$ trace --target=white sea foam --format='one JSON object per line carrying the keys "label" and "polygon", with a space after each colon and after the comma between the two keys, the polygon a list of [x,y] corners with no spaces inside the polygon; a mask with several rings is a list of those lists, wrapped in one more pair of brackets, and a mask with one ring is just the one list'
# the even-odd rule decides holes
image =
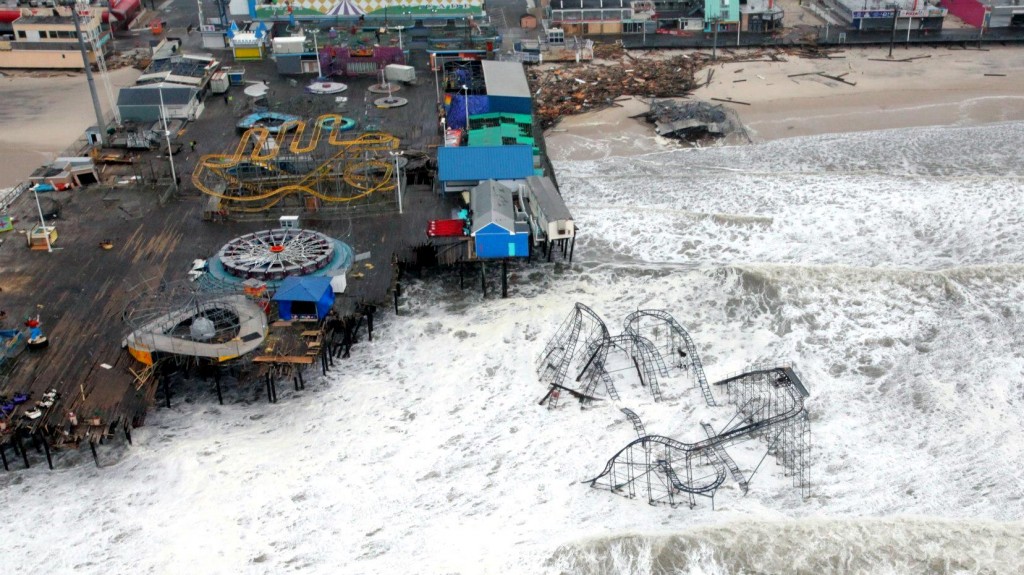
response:
{"label": "white sea foam", "polygon": [[[408,284],[400,315],[381,318],[374,343],[363,341],[327,380],[311,382],[304,393],[283,389],[278,405],[265,404],[260,388],[230,389],[226,406],[218,406],[209,385],[194,384],[135,432],[135,446],[102,446],[103,469],[90,466],[86,451],[61,457],[59,469],[0,472],[0,504],[9,527],[2,556],[24,572],[245,573],[775,573],[1013,573],[1024,569],[1024,490],[1019,478],[1024,437],[1024,307],[1024,227],[1019,217],[1022,123],[979,128],[956,128],[795,139],[750,147],[659,151],[626,160],[558,163],[561,183],[583,229],[572,264],[513,266],[512,298],[482,297],[473,281],[460,292],[457,277],[444,275]],[[532,371],[533,361],[576,301],[589,304],[618,332],[623,316],[638,308],[665,308],[692,332],[712,381],[756,361],[789,360],[811,390],[812,496],[804,501],[769,457],[745,495],[729,480],[710,506],[653,507],[583,485],[634,434],[617,407],[628,406],[642,416],[649,432],[681,437],[699,435],[701,418],[721,427],[731,415],[729,408],[702,408],[700,395],[685,378],[662,382],[667,400],[656,405],[640,386],[622,380],[621,402],[582,411],[570,404],[552,412],[536,405],[545,390]],[[737,448],[737,461],[760,456]]]}

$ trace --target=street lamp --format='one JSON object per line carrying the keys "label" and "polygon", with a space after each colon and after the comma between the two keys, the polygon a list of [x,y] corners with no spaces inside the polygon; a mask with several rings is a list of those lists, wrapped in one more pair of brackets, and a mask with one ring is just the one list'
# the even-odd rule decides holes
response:
{"label": "street lamp", "polygon": [[465,129],[468,142],[468,137],[470,126],[470,115],[469,108],[468,89],[469,91],[468,85],[463,84],[461,87],[465,93],[464,102],[466,114],[466,120]]}
{"label": "street lamp", "polygon": [[396,191],[399,210],[400,215],[403,214],[402,194],[401,187],[400,166],[400,162],[399,158],[404,155],[404,151],[392,151],[388,154],[393,158],[395,169],[396,187]]}
{"label": "street lamp", "polygon": [[162,87],[158,89],[160,101],[161,118],[166,139],[168,151],[168,156],[170,163],[172,179],[174,183],[175,191],[179,191],[173,158],[173,151],[171,147],[170,133],[168,129],[163,95],[162,92],[163,88]]}
{"label": "street lamp", "polygon": [[404,52],[402,36],[402,30],[403,32],[405,26],[398,26],[394,27],[398,30],[398,35],[399,45],[400,51]]}
{"label": "street lamp", "polygon": [[48,253],[52,253],[52,247],[50,242],[49,233],[41,208],[38,196],[37,186],[33,184],[32,189],[41,223],[42,231],[44,235]]}
{"label": "street lamp", "polygon": [[318,50],[317,37],[318,30],[314,29],[311,33],[312,33],[314,44],[314,52],[316,57],[318,78],[316,80],[322,80],[323,78],[319,52]]}

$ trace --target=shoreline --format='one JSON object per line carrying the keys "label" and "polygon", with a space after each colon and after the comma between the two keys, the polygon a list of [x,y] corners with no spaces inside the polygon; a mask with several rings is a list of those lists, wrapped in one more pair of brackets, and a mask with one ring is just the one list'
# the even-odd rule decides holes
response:
{"label": "shoreline", "polygon": [[[725,62],[697,73],[702,79],[713,69],[711,83],[691,92],[693,100],[730,99],[750,105],[721,103],[736,110],[753,143],[794,137],[929,126],[970,126],[1024,120],[1024,61],[1018,48],[996,48],[986,51],[903,49],[890,62],[887,48],[859,48],[845,51],[829,59],[806,59],[792,56],[788,61]],[[680,142],[655,136],[652,125],[629,117],[646,111],[648,105],[639,98],[615,103],[620,106],[562,119],[545,134],[554,161],[591,160],[611,155],[637,155]],[[585,142],[611,130],[621,133],[623,145],[610,149],[596,149]],[[821,76],[818,72],[841,77],[855,86]]]}

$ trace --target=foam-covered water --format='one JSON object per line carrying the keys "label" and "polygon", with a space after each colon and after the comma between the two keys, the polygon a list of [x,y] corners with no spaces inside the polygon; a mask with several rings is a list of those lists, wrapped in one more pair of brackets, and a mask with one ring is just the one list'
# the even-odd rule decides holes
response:
{"label": "foam-covered water", "polygon": [[[27,572],[366,573],[1011,573],[1024,571],[1024,494],[1019,470],[1024,468],[1024,356],[1024,227],[1020,220],[1024,123],[975,128],[944,128],[794,139],[743,147],[683,151],[648,140],[628,158],[556,162],[561,185],[582,230],[572,265],[513,266],[512,298],[481,297],[477,283],[446,275],[408,284],[400,316],[382,317],[375,342],[361,342],[338,370],[299,393],[282,388],[280,404],[267,405],[258,388],[229,390],[227,406],[218,406],[210,388],[197,385],[151,416],[131,447],[105,446],[99,471],[82,454],[62,459],[56,473],[40,468],[0,475],[0,509],[24,536],[5,537],[3,556]],[[623,382],[620,402],[582,411],[569,404],[553,412],[536,405],[545,391],[532,370],[534,360],[576,300],[591,306],[617,331],[624,316],[637,308],[664,308],[691,331],[711,380],[764,360],[789,361],[811,390],[812,492],[805,501],[769,457],[745,495],[728,479],[712,505],[655,507],[580,484],[600,471],[608,457],[636,436],[617,407],[634,408],[651,432],[678,437],[700,433],[700,418],[721,427],[731,416],[728,408],[703,408],[701,395],[684,379],[662,382],[667,401],[655,405],[641,387]]]}

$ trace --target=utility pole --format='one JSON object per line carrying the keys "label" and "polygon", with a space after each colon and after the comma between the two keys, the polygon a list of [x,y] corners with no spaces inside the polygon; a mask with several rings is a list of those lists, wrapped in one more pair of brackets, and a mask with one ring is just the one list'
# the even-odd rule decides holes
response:
{"label": "utility pole", "polygon": [[[99,100],[97,93],[88,55],[82,35],[80,20],[76,4],[72,2],[71,7],[72,17],[80,50],[83,60],[84,68],[90,92],[97,121],[97,134],[101,147],[105,142],[106,137],[105,130],[105,124]],[[95,17],[92,13],[90,17]]]}
{"label": "utility pole", "polygon": [[893,15],[891,31],[890,47],[889,48],[888,58],[892,58],[892,54],[895,41],[895,37],[897,28],[897,23],[899,8],[897,4],[892,4]]}
{"label": "utility pole", "polygon": [[169,132],[167,124],[166,113],[163,96],[163,88],[158,88],[160,100],[161,117],[168,149],[168,157],[170,162],[171,174],[175,189],[175,191],[179,191],[173,157],[173,150],[171,146],[170,132]]}
{"label": "utility pole", "polygon": [[713,44],[712,61],[717,60],[717,40],[719,24],[719,18],[712,19],[713,31]]}
{"label": "utility pole", "polygon": [[989,22],[990,17],[990,13],[987,8],[984,13],[982,24],[979,28],[978,47],[980,50],[982,46],[982,40],[984,31]]}

